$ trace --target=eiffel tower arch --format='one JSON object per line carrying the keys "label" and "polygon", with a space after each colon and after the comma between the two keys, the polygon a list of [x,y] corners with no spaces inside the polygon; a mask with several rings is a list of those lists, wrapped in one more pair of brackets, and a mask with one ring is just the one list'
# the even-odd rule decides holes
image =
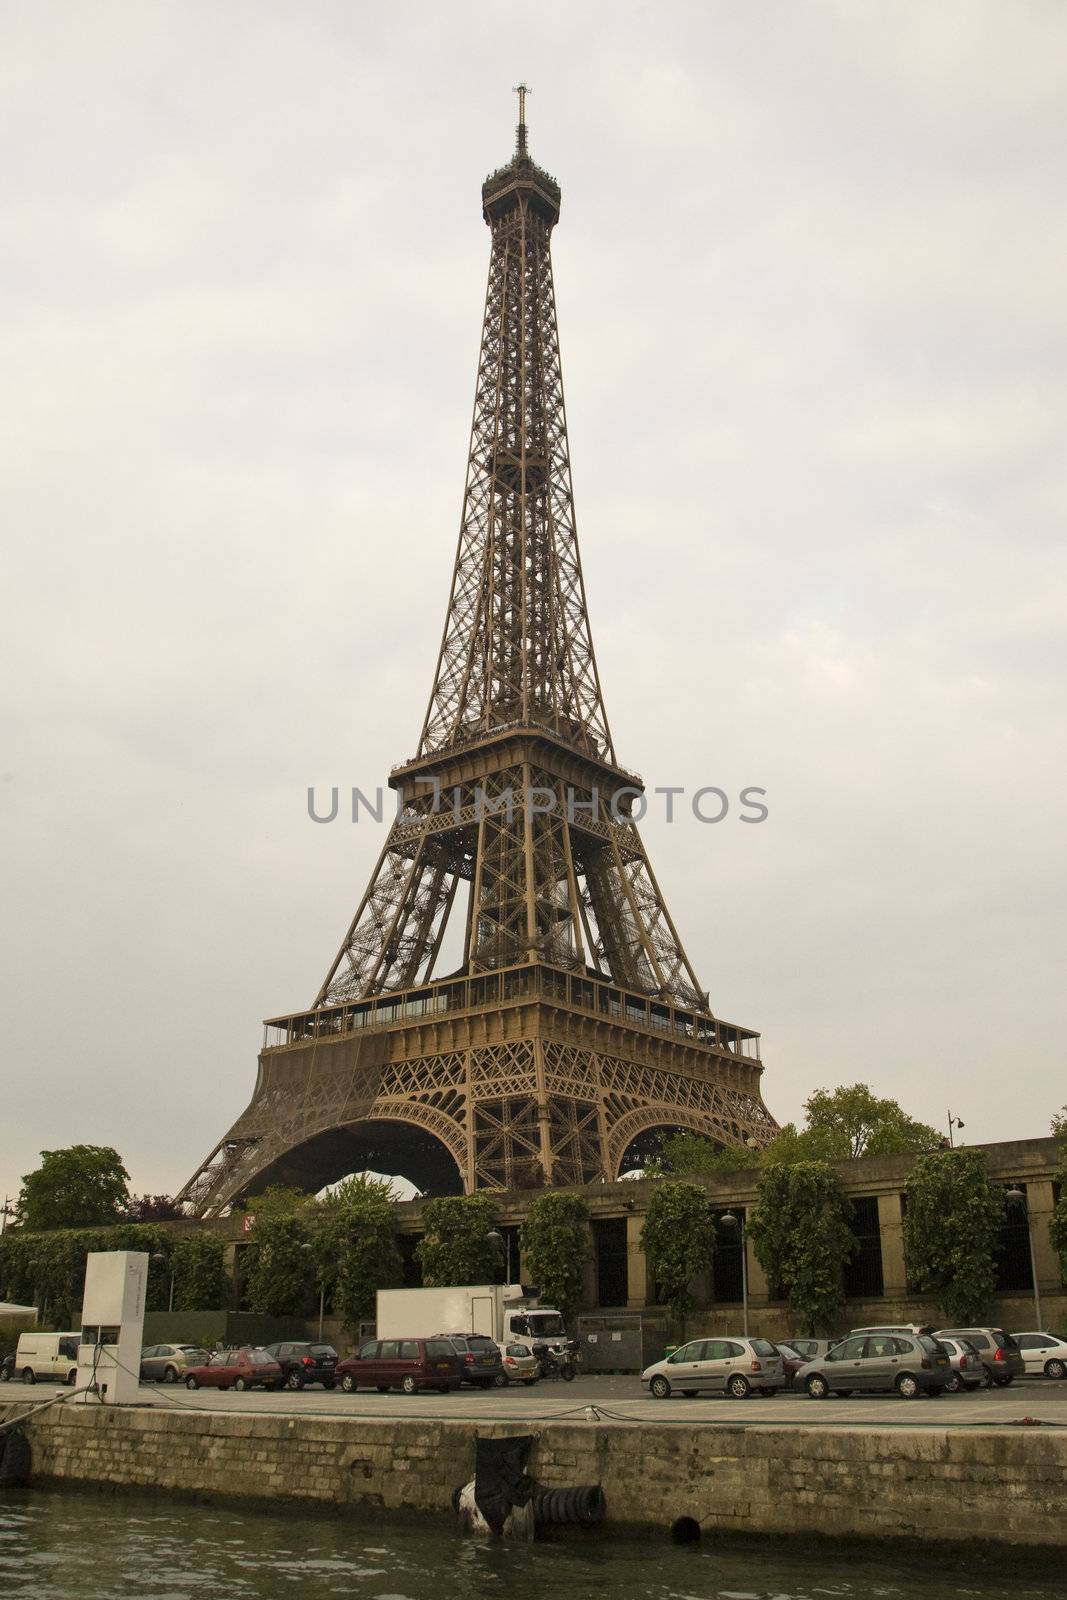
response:
{"label": "eiffel tower arch", "polygon": [[[611,1181],[664,1130],[689,1129],[724,1145],[765,1144],[777,1129],[760,1093],[759,1035],[713,1015],[653,875],[633,814],[643,781],[617,761],[597,672],[576,533],[550,247],[560,208],[560,187],[528,155],[523,90],[515,153],[481,188],[491,250],[459,542],[438,665],[417,753],[390,774],[398,811],[362,900],[310,1009],[268,1020],[252,1102],[183,1188],[181,1197],[198,1215],[214,1215],[273,1181],[314,1190],[350,1171],[370,1169],[406,1175],[426,1193]],[[449,974],[436,970],[449,928],[462,932],[462,962]]]}

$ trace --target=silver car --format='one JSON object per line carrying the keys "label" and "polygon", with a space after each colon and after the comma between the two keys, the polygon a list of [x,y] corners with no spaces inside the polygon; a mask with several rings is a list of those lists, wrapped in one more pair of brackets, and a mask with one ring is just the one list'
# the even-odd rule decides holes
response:
{"label": "silver car", "polygon": [[849,1394],[853,1392],[895,1391],[904,1398],[913,1399],[923,1392],[938,1395],[947,1387],[951,1371],[949,1353],[937,1340],[927,1335],[885,1334],[850,1336],[829,1351],[826,1356],[801,1368],[793,1380],[796,1388],[805,1388],[812,1399],[824,1399],[832,1393]]}
{"label": "silver car", "polygon": [[187,1367],[202,1365],[208,1361],[208,1352],[199,1346],[180,1344],[162,1344],[143,1348],[140,1359],[140,1379],[175,1383],[184,1377]]}
{"label": "silver car", "polygon": [[1050,1333],[1034,1331],[1015,1334],[1014,1339],[1021,1352],[1027,1374],[1043,1374],[1051,1378],[1061,1380],[1067,1378],[1067,1341]]}
{"label": "silver car", "polygon": [[1013,1337],[1000,1328],[961,1327],[938,1330],[934,1338],[965,1338],[974,1346],[984,1366],[987,1386],[1007,1387],[1017,1377],[1023,1376],[1026,1370],[1021,1352]]}
{"label": "silver car", "polygon": [[641,1381],[656,1398],[665,1399],[677,1390],[688,1397],[703,1393],[725,1392],[739,1399],[754,1393],[770,1393],[784,1388],[785,1378],[781,1355],[773,1344],[763,1339],[731,1336],[727,1338],[703,1338],[688,1342],[661,1361],[648,1367],[641,1375]]}
{"label": "silver car", "polygon": [[946,1389],[952,1393],[976,1390],[982,1387],[985,1380],[985,1369],[978,1352],[968,1339],[962,1337],[954,1338],[945,1336],[938,1340],[950,1354],[951,1375],[946,1384]]}

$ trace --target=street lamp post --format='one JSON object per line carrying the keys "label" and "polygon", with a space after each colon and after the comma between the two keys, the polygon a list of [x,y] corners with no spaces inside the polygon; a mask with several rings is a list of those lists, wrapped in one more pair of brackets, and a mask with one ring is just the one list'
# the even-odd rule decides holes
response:
{"label": "street lamp post", "polygon": [[954,1148],[954,1130],[963,1130],[966,1124],[958,1117],[953,1115],[950,1108],[947,1113],[949,1144],[949,1148]]}
{"label": "street lamp post", "polygon": [[1026,1194],[1017,1184],[1013,1184],[1007,1191],[1006,1199],[1013,1205],[1022,1205],[1025,1218],[1031,1271],[1036,1322],[1036,1331],[1042,1331],[1042,1314],[1032,1230]]}
{"label": "street lamp post", "polygon": [[[173,1309],[175,1278],[175,1269],[172,1262],[171,1264],[168,1303],[168,1313],[172,1313]],[[169,1260],[165,1255],[159,1252],[154,1252],[151,1257],[152,1261],[166,1264]]]}
{"label": "street lamp post", "polygon": [[721,1224],[731,1231],[737,1227],[741,1251],[742,1296],[743,1316],[743,1333],[747,1338],[749,1331],[747,1269],[747,1250],[745,1226],[744,1220],[729,1210],[719,1218]]}
{"label": "street lamp post", "polygon": [[10,1197],[5,1194],[3,1204],[0,1208],[0,1237],[6,1232],[8,1217],[15,1215],[15,1208],[10,1203]]}
{"label": "street lamp post", "polygon": [[[321,1344],[323,1338],[325,1289],[326,1285],[325,1273],[320,1267],[318,1275],[319,1297],[318,1326],[318,1339]],[[312,1252],[312,1244],[304,1243],[299,1247],[305,1251]]]}
{"label": "street lamp post", "polygon": [[492,1229],[487,1234],[487,1239],[496,1245],[500,1247],[505,1256],[506,1268],[506,1284],[510,1285],[512,1281],[511,1272],[511,1235],[504,1236],[496,1229]]}

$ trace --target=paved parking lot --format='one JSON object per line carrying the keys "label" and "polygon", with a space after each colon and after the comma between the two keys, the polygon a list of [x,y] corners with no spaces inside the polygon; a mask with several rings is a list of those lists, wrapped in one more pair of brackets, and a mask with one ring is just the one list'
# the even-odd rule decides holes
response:
{"label": "paved parking lot", "polygon": [[655,1400],[645,1394],[636,1376],[583,1376],[570,1383],[543,1381],[533,1387],[486,1391],[467,1389],[445,1395],[362,1392],[352,1395],[312,1388],[299,1392],[220,1392],[144,1383],[140,1390],[142,1403],[222,1412],[386,1418],[421,1417],[479,1421],[508,1420],[527,1422],[584,1417],[591,1406],[607,1421],[679,1421],[729,1425],[771,1423],[810,1427],[839,1425],[976,1426],[1016,1423],[1027,1417],[1067,1427],[1067,1384],[1039,1377],[1018,1379],[1008,1388],[906,1401],[891,1393],[813,1401],[800,1392],[740,1401],[721,1395]]}

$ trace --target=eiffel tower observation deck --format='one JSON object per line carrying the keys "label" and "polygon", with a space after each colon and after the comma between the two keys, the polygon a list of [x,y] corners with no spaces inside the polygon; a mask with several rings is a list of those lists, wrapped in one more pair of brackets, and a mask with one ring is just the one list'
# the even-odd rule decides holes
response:
{"label": "eiffel tower observation deck", "polygon": [[[398,811],[363,898],[310,1008],[268,1020],[252,1101],[180,1195],[198,1215],[215,1215],[271,1183],[316,1190],[352,1171],[369,1170],[405,1176],[426,1194],[609,1181],[653,1151],[662,1133],[689,1129],[722,1145],[765,1144],[777,1129],[760,1096],[759,1034],[715,1017],[676,930],[631,814],[644,785],[616,759],[593,648],[575,526],[550,245],[560,211],[560,187],[528,154],[523,86],[515,152],[481,187],[491,249],[461,527],[442,644],[417,754],[390,773]],[[460,950],[455,970],[438,972],[443,949]]]}

